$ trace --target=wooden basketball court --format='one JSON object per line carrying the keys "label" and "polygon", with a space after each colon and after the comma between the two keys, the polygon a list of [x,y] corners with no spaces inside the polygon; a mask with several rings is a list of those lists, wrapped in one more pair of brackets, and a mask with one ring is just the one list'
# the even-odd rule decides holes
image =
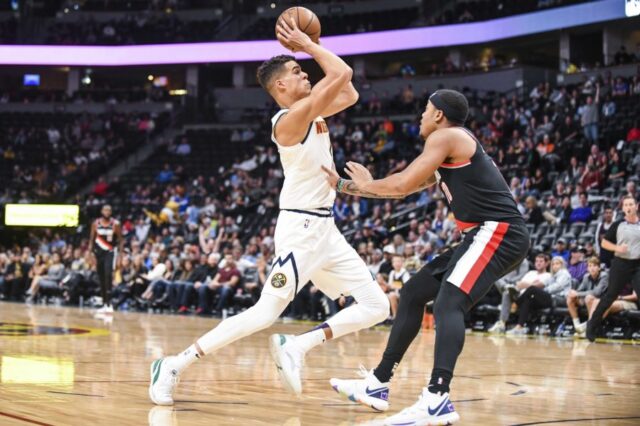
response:
{"label": "wooden basketball court", "polygon": [[[196,363],[183,375],[173,408],[156,407],[148,400],[149,363],[159,356],[176,353],[216,324],[218,320],[190,317],[128,313],[117,313],[111,323],[93,319],[91,311],[69,308],[0,303],[0,425],[221,425],[365,425],[385,417],[343,399],[327,384],[330,377],[355,377],[360,362],[370,369],[375,365],[385,346],[389,329],[379,328],[344,337],[313,350],[306,359],[303,396],[299,399],[283,391],[268,352],[267,337],[274,332],[299,333],[310,325],[277,323],[272,328],[240,341]],[[640,347],[627,344],[590,344],[583,340],[558,340],[546,338],[514,338],[468,335],[453,383],[452,399],[464,425],[531,425],[554,424],[605,425],[640,425]],[[431,369],[434,331],[424,331],[412,345],[392,384],[390,397],[392,414],[415,401]]]}

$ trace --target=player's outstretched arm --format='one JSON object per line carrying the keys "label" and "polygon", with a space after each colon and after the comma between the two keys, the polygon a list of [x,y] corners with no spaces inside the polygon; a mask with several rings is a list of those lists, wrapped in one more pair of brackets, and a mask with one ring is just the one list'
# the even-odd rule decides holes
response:
{"label": "player's outstretched arm", "polygon": [[[288,113],[281,118],[277,125],[277,137],[278,143],[284,146],[290,146],[299,143],[307,132],[308,124],[323,113],[339,96],[341,92],[350,81],[353,73],[352,69],[339,57],[323,47],[311,41],[310,37],[297,28],[294,19],[291,23],[283,22],[287,25],[278,24],[278,39],[296,50],[304,51],[313,57],[325,73],[325,77],[312,88],[310,95],[296,102],[290,106]],[[357,101],[357,96],[352,102]]]}
{"label": "player's outstretched arm", "polygon": [[401,172],[395,173],[383,179],[373,180],[367,169],[358,163],[348,162],[345,170],[359,191],[373,194],[386,198],[400,194],[410,194],[423,188],[425,184],[433,183],[436,170],[449,156],[451,147],[447,140],[447,133],[437,131],[430,135],[426,142],[423,153]]}
{"label": "player's outstretched arm", "polygon": [[[335,169],[329,169],[324,166],[321,166],[322,170],[327,174],[327,179],[332,187],[338,191],[345,194],[367,198],[386,199],[401,199],[407,197],[413,193],[418,192],[435,184],[436,182],[435,176],[433,175],[428,178],[414,191],[407,193],[400,193],[384,195],[374,193],[362,190],[358,186],[353,180],[343,179],[338,175]],[[360,165],[358,165],[364,169],[361,172],[368,175],[370,180],[374,180],[373,179],[367,169]]]}

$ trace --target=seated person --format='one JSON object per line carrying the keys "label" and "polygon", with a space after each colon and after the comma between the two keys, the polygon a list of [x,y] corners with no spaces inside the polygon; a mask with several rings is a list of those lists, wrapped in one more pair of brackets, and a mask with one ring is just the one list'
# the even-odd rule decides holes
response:
{"label": "seated person", "polygon": [[200,264],[195,267],[193,271],[185,281],[175,281],[170,284],[169,289],[169,302],[171,310],[182,314],[188,312],[195,292],[202,284],[212,279],[218,273],[218,263],[221,256],[217,253],[211,253],[208,256],[203,254],[200,258]]}
{"label": "seated person", "polygon": [[395,319],[400,297],[400,290],[403,286],[410,278],[410,274],[404,267],[404,257],[398,253],[392,256],[392,269],[389,274],[386,292],[390,302],[391,310],[391,320]]}
{"label": "seated person", "polygon": [[508,335],[521,335],[526,334],[525,324],[529,319],[531,310],[550,308],[556,303],[564,304],[566,295],[571,288],[571,277],[566,267],[565,259],[560,256],[555,256],[551,262],[551,278],[544,284],[527,285],[519,282],[517,288],[522,291],[516,302],[518,306],[518,321],[517,326],[507,332]]}
{"label": "seated person", "polygon": [[223,309],[227,308],[230,300],[238,285],[242,277],[239,271],[236,267],[236,263],[232,254],[226,254],[224,260],[224,265],[217,273],[213,279],[203,283],[195,283],[194,288],[198,293],[198,307],[195,313],[205,315],[210,313],[211,309],[210,305],[213,298],[212,296],[218,295],[218,301],[215,308],[215,313],[221,313]]}
{"label": "seated person", "polygon": [[27,279],[30,266],[25,262],[23,262],[19,251],[9,255],[9,261],[4,272],[4,281],[2,290],[6,299],[20,301],[25,291],[26,284],[28,283]]}
{"label": "seated person", "polygon": [[585,249],[580,246],[576,246],[571,249],[570,253],[570,257],[568,267],[569,272],[572,278],[578,282],[581,282],[583,278],[587,273],[587,265],[584,259],[585,253]]}
{"label": "seated person", "polygon": [[259,299],[261,292],[269,273],[269,266],[264,256],[259,256],[256,261],[256,267],[251,269],[246,270],[242,286],[242,292],[235,295],[234,298],[234,303],[240,307],[245,307],[247,308],[253,306]]}
{"label": "seated person", "polygon": [[119,281],[113,291],[112,300],[114,300],[114,308],[118,309],[124,302],[130,298],[135,298],[144,292],[144,281],[142,277],[148,273],[147,269],[143,261],[143,256],[139,254],[132,259],[130,255],[125,254],[122,258],[120,267],[116,274],[116,283],[119,277]]}
{"label": "seated person", "polygon": [[[638,310],[638,296],[629,283],[623,289],[617,299],[612,304],[608,310],[602,315],[605,319],[608,315],[630,310]],[[601,298],[592,295],[587,295],[585,298],[585,303],[587,307],[590,320]],[[579,336],[584,337],[586,329],[586,322],[579,325],[577,331]]]}
{"label": "seated person", "polygon": [[573,324],[576,331],[581,330],[581,325],[578,312],[578,308],[585,305],[585,300],[587,296],[591,296],[600,297],[604,292],[608,284],[608,273],[602,270],[599,258],[594,256],[588,259],[587,266],[588,272],[584,277],[579,285],[575,290],[573,289],[568,292],[566,301]]}
{"label": "seated person", "polygon": [[168,297],[168,289],[171,282],[180,279],[182,274],[181,265],[177,268],[175,268],[172,260],[168,259],[164,261],[165,271],[160,279],[158,278],[152,281],[144,292],[141,297],[147,304],[156,307],[164,304]]}
{"label": "seated person", "polygon": [[496,286],[502,295],[501,310],[499,319],[488,331],[491,333],[504,333],[506,328],[506,323],[509,317],[512,305],[515,301],[519,293],[518,288],[519,283],[522,288],[526,288],[526,286],[538,283],[544,284],[552,277],[547,271],[549,262],[547,254],[538,254],[535,259],[535,269],[528,272],[529,263],[526,259],[514,270],[495,283]]}
{"label": "seated person", "polygon": [[54,253],[51,258],[51,263],[46,270],[46,274],[38,274],[34,276],[29,290],[28,291],[29,296],[28,300],[31,301],[36,298],[41,288],[42,289],[50,290],[59,288],[62,280],[64,278],[66,269],[61,260],[61,257],[59,253]]}

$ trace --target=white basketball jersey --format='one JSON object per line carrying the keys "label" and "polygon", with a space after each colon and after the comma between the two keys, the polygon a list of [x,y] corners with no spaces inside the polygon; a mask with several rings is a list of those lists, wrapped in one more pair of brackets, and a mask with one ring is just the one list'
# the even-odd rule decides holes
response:
{"label": "white basketball jersey", "polygon": [[289,109],[282,109],[272,119],[272,141],[277,145],[285,177],[283,186],[280,195],[280,209],[296,209],[305,210],[321,208],[329,208],[333,206],[336,194],[327,181],[320,165],[330,168],[334,166],[331,144],[328,127],[324,119],[320,116],[310,123],[305,138],[299,143],[292,146],[282,146],[277,142],[273,133],[273,129],[280,118],[287,113]]}

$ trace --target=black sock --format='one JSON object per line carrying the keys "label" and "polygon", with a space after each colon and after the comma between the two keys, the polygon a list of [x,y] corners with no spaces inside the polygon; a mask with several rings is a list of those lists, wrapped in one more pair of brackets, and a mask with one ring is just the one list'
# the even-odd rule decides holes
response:
{"label": "black sock", "polygon": [[452,373],[448,371],[441,369],[433,369],[430,382],[428,386],[428,390],[432,393],[448,393],[450,389],[449,386],[452,379]]}
{"label": "black sock", "polygon": [[386,383],[390,381],[393,376],[398,365],[398,363],[391,360],[387,360],[383,358],[378,366],[374,370],[373,375],[382,383]]}

